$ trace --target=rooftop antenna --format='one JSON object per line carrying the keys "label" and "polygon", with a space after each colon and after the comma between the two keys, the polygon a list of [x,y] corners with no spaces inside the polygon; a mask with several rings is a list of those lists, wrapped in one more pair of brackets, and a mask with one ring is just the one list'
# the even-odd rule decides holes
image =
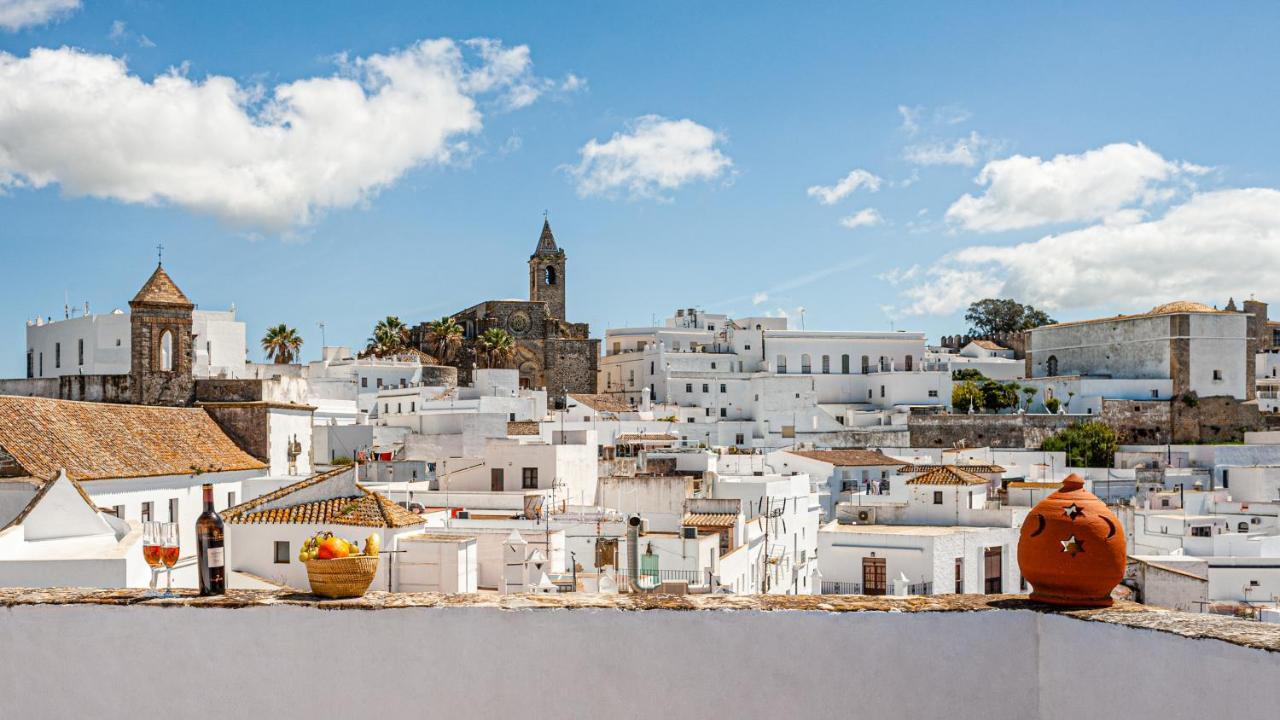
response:
{"label": "rooftop antenna", "polygon": [[322,334],[322,355],[323,353],[323,349],[327,344],[325,338],[325,331],[326,325],[325,321],[322,320],[317,323],[320,330]]}
{"label": "rooftop antenna", "polygon": [[802,306],[798,308],[799,314],[800,312],[801,328],[802,332],[805,328],[805,315],[806,309]]}

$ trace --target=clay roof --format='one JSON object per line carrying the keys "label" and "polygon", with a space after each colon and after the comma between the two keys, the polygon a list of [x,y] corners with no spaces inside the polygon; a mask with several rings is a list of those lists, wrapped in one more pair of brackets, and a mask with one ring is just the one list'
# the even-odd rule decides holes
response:
{"label": "clay roof", "polygon": [[736,523],[737,515],[726,513],[687,513],[682,520],[682,525],[686,526],[705,527],[733,527]]}
{"label": "clay roof", "polygon": [[677,442],[679,438],[676,434],[653,433],[622,433],[617,436],[616,441],[624,443],[665,442]]}
{"label": "clay roof", "polygon": [[945,466],[932,464],[907,464],[898,469],[898,474],[923,473],[941,467],[954,467],[969,473],[982,474],[1003,473],[1007,470],[1002,466],[991,464],[950,464]]}
{"label": "clay roof", "polygon": [[156,269],[130,303],[146,303],[191,306],[191,302],[177,286],[167,273],[159,264]]}
{"label": "clay roof", "polygon": [[1120,314],[1115,316],[1057,323],[1032,329],[1032,332],[1045,328],[1053,328],[1113,321],[1119,321],[1173,314],[1194,313],[1212,313],[1219,314],[1228,313],[1232,311],[1219,310],[1199,302],[1181,300],[1158,305],[1148,312],[1131,314]]}
{"label": "clay roof", "polygon": [[1063,486],[1060,481],[1015,481],[1007,483],[1006,488],[1041,489],[1057,489]]}
{"label": "clay roof", "polygon": [[933,485],[944,486],[965,485],[969,486],[986,485],[987,481],[984,478],[951,465],[937,466],[925,473],[906,482],[907,485]]}
{"label": "clay roof", "polygon": [[623,399],[615,395],[605,394],[587,394],[571,393],[570,396],[576,401],[599,412],[611,412],[615,413],[635,411],[635,408]]}
{"label": "clay roof", "polygon": [[85,480],[191,474],[194,469],[218,471],[266,469],[266,465],[244,452],[226,435],[203,409],[175,408],[80,402],[27,397],[0,396],[0,445],[30,477],[48,478],[62,467],[72,480]]}
{"label": "clay roof", "polygon": [[980,340],[973,340],[972,343],[977,345],[982,348],[995,351],[1008,350],[994,341],[982,339]]}
{"label": "clay roof", "polygon": [[824,450],[786,450],[790,454],[810,459],[829,463],[836,466],[862,466],[901,465],[902,461],[890,457],[878,451],[852,448],[837,448]]}
{"label": "clay roof", "polygon": [[323,499],[261,510],[257,509],[295,493],[331,479],[340,474],[353,471],[351,467],[343,467],[302,480],[228,509],[220,514],[225,524],[336,524],[388,528],[398,528],[423,523],[421,518],[380,494],[356,485],[359,495]]}
{"label": "clay roof", "polygon": [[509,421],[507,424],[507,435],[526,436],[540,434],[539,423],[532,421]]}

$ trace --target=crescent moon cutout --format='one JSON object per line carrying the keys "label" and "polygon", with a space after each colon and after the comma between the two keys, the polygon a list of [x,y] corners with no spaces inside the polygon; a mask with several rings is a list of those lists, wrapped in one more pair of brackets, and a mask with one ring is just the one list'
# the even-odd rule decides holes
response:
{"label": "crescent moon cutout", "polygon": [[1106,522],[1109,527],[1109,533],[1106,537],[1106,539],[1112,538],[1116,533],[1116,529],[1115,525],[1109,517],[1103,516],[1102,519]]}
{"label": "crescent moon cutout", "polygon": [[[1032,532],[1028,537],[1036,537],[1044,531],[1046,524],[1045,517],[1041,514],[1037,512],[1036,517],[1039,522],[1037,529]],[[1114,535],[1114,527],[1112,531]]]}

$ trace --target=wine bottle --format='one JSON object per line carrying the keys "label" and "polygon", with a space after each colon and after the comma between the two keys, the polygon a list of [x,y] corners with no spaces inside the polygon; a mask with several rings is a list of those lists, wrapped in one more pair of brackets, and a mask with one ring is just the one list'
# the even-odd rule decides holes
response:
{"label": "wine bottle", "polygon": [[205,483],[202,488],[203,492],[204,509],[197,521],[196,526],[200,595],[204,596],[225,594],[225,559],[223,522],[213,506],[213,484]]}

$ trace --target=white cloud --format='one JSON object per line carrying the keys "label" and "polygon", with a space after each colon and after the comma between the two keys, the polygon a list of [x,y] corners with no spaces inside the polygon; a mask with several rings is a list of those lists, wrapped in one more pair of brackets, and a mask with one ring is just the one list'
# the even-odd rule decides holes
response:
{"label": "white cloud", "polygon": [[757,292],[752,296],[752,305],[758,306],[768,301],[769,297],[768,293],[763,291]]}
{"label": "white cloud", "polygon": [[1264,292],[1280,283],[1280,191],[1269,188],[1223,190],[1197,194],[1153,221],[1101,224],[1010,246],[972,246],[946,256],[927,271],[928,281],[904,290],[906,314],[950,314],[983,297],[1010,297],[1050,310],[1112,308],[1133,313],[1177,298],[1212,303],[1224,303],[1227,296],[1241,297]]}
{"label": "white cloud", "polygon": [[124,21],[116,20],[112,22],[108,37],[113,41],[117,41],[125,37],[127,30],[127,25]]}
{"label": "white cloud", "polygon": [[[1146,205],[1169,200],[1175,193],[1175,188],[1167,185],[1168,181],[1204,173],[1206,168],[1167,160],[1141,144],[1116,143],[1075,155],[1059,155],[1049,160],[1019,155],[986,163],[975,181],[987,187],[981,196],[964,195],[947,210],[946,220],[954,225],[977,231],[998,231],[1030,227],[1047,223],[1102,220],[1136,203]],[[1134,213],[1118,217],[1121,221],[1134,221]]]}
{"label": "white cloud", "polygon": [[867,227],[882,224],[883,219],[879,212],[873,208],[866,208],[841,219],[840,224],[845,227],[852,229],[862,227]]}
{"label": "white cloud", "polygon": [[886,272],[878,274],[876,277],[892,286],[896,286],[904,282],[910,281],[916,278],[919,274],[921,269],[918,264],[914,264],[905,270],[896,267]]}
{"label": "white cloud", "polygon": [[420,42],[400,51],[349,60],[340,57],[338,74],[299,79],[270,88],[243,85],[224,75],[192,80],[179,68],[148,81],[129,72],[123,59],[71,49],[34,49],[26,58],[0,53],[0,188],[58,184],[66,194],[108,198],[130,203],[168,203],[215,216],[231,224],[278,232],[308,222],[327,208],[352,207],[372,197],[413,168],[426,164],[446,164],[467,151],[466,137],[483,129],[477,100],[488,95],[513,108],[532,101],[524,87],[540,85],[530,71],[527,47],[505,48],[495,41],[456,42],[441,38]]}
{"label": "white cloud", "polygon": [[902,119],[901,128],[907,135],[912,136],[918,133],[920,127],[919,122],[920,108],[916,107],[915,108],[903,105],[899,105],[897,109]]}
{"label": "white cloud", "polygon": [[976,164],[984,149],[992,143],[975,131],[967,137],[948,142],[939,141],[908,146],[904,150],[904,158],[909,162],[919,165],[957,165],[970,167]]}
{"label": "white cloud", "polygon": [[79,8],[81,0],[0,0],[0,27],[10,31],[16,31],[22,28],[39,25],[65,17]]}
{"label": "white cloud", "polygon": [[830,205],[835,203],[862,187],[871,192],[876,192],[880,189],[882,182],[881,178],[863,169],[854,169],[842,179],[832,186],[812,186],[807,189],[808,196],[818,198],[821,204]]}
{"label": "white cloud", "polygon": [[722,135],[689,119],[671,120],[655,115],[646,115],[631,121],[624,132],[617,132],[606,142],[590,139],[580,150],[581,159],[578,165],[566,169],[575,178],[578,193],[583,196],[600,195],[611,196],[624,189],[633,198],[656,197],[694,181],[712,181],[724,175],[732,165],[732,161],[716,146],[725,140]]}
{"label": "white cloud", "polygon": [[965,122],[972,117],[972,113],[962,106],[954,105],[937,106],[931,111],[923,106],[914,106],[898,105],[897,110],[902,119],[900,129],[909,137],[917,135],[923,126],[928,126],[932,127],[954,125]]}

